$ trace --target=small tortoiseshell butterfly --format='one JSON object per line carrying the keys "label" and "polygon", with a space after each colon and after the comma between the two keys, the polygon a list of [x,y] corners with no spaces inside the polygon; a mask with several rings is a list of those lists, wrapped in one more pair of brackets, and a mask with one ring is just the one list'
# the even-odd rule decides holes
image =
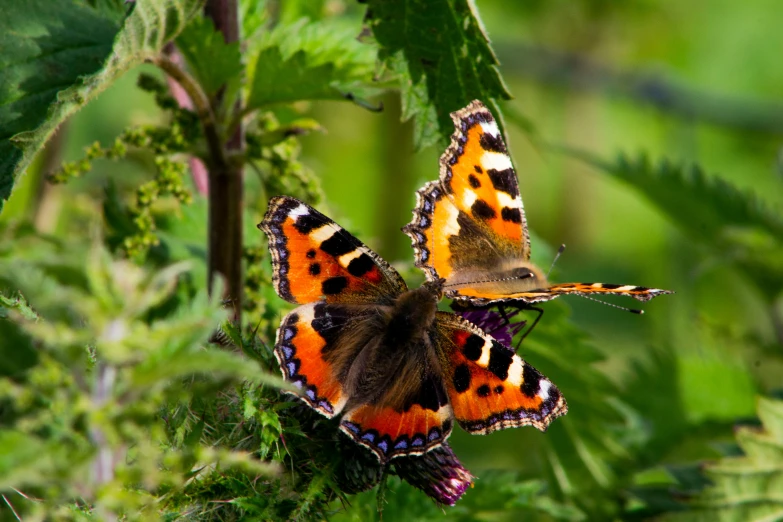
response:
{"label": "small tortoiseshell butterfly", "polygon": [[355,441],[371,450],[382,464],[397,456],[422,454],[442,444],[450,434],[454,418],[468,432],[482,434],[509,427],[531,425],[543,431],[553,419],[567,412],[567,405],[558,388],[508,348],[458,315],[436,310],[442,295],[439,279],[410,291],[398,273],[375,253],[327,217],[297,199],[281,196],[273,198],[260,228],[268,235],[273,264],[273,284],[280,297],[299,306],[282,319],[274,350],[285,378],[302,391],[301,399],[328,419],[341,415],[340,429]]}
{"label": "small tortoiseshell butterfly", "polygon": [[451,115],[456,127],[449,146],[441,157],[439,180],[428,183],[417,192],[417,202],[412,222],[402,229],[412,239],[416,266],[424,270],[429,281],[444,279],[443,288],[446,296],[455,300],[458,306],[486,307],[492,305],[526,307],[535,303],[548,301],[565,294],[620,294],[644,301],[671,291],[636,286],[599,283],[572,283],[550,284],[541,269],[531,263],[529,238],[516,174],[497,124],[489,110],[479,101],[475,101]]}

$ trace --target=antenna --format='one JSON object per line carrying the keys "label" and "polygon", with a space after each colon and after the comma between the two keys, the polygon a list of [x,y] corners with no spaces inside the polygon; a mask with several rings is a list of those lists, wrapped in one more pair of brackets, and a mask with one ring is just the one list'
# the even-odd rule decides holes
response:
{"label": "antenna", "polygon": [[547,278],[548,279],[551,272],[555,265],[555,264],[561,255],[564,251],[566,247],[566,245],[562,243],[558,250],[548,271],[546,276]]}
{"label": "antenna", "polygon": [[576,293],[578,294],[574,294],[586,299],[608,306],[612,307],[632,313],[637,314],[644,314],[644,311],[640,309],[634,309],[628,308],[611,303],[602,301],[586,295]]}

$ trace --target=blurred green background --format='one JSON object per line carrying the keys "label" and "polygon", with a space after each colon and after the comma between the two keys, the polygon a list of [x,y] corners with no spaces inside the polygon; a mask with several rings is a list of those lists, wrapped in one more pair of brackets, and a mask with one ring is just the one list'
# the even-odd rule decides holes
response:
{"label": "blurred green background", "polygon": [[[647,0],[616,2],[606,0],[505,2],[498,0],[475,1],[514,99],[504,104],[507,139],[518,174],[537,262],[547,267],[559,243],[568,245],[553,273],[553,281],[599,281],[671,289],[678,293],[644,304],[645,315],[637,316],[572,296],[544,306],[543,329],[551,316],[567,313],[605,359],[592,365],[617,386],[622,400],[639,411],[657,453],[629,478],[629,485],[660,479],[655,470],[665,465],[720,457],[721,443],[732,440],[732,425],[755,416],[755,396],[780,391],[783,374],[783,303],[779,288],[761,289],[734,265],[735,252],[710,249],[711,237],[693,239],[634,188],[548,145],[559,145],[587,151],[608,160],[620,152],[698,165],[779,209],[783,201],[783,69],[781,62],[783,11],[776,0],[756,0],[752,2]],[[326,198],[319,208],[401,269],[413,287],[424,278],[412,268],[412,249],[400,228],[410,220],[416,189],[438,176],[439,147],[414,152],[411,123],[401,124],[398,95],[382,98],[385,110],[377,114],[347,103],[317,103],[308,108],[325,130],[302,138],[302,160],[319,178]],[[106,180],[112,179],[122,191],[132,189],[148,175],[149,159],[140,157],[124,162],[97,161],[90,175],[61,187],[47,188],[41,182],[46,155],[57,154],[55,139],[18,186],[0,218],[4,223],[33,219],[42,230],[62,236],[84,233],[100,209]],[[128,75],[68,122],[61,131],[63,160],[79,160],[85,147],[97,139],[107,147],[125,126],[161,121],[151,96],[135,87],[135,74]],[[465,465],[479,478],[486,469],[512,469],[536,478],[545,454],[545,435],[530,429],[512,430],[474,438],[457,429],[450,441]],[[345,2],[313,2],[313,9],[360,21],[364,7]],[[254,187],[250,170],[247,205],[256,208],[259,220],[267,201]],[[245,239],[248,244],[266,245],[264,234],[255,231]],[[591,410],[573,411],[570,415],[591,416]],[[635,303],[615,300],[617,304],[635,307]],[[519,354],[528,357],[524,343]]]}

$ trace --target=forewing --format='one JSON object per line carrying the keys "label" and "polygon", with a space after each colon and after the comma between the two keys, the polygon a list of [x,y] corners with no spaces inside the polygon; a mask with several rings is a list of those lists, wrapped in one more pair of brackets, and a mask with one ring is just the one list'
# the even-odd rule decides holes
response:
{"label": "forewing", "polygon": [[297,199],[285,196],[271,198],[264,220],[258,226],[268,235],[273,267],[273,282],[278,295],[287,301],[300,304],[314,302],[322,299],[328,302],[353,302],[380,303],[392,300],[406,289],[404,281],[392,267],[355,237],[324,215]]}
{"label": "forewing", "polygon": [[465,108],[452,114],[456,129],[449,146],[440,159],[440,180],[429,183],[417,192],[417,202],[412,222],[403,229],[412,239],[416,264],[425,271],[429,280],[441,278],[448,280],[461,270],[472,270],[491,267],[504,259],[515,258],[525,260],[529,259],[529,241],[517,178],[498,127],[489,110],[480,101],[474,101]]}

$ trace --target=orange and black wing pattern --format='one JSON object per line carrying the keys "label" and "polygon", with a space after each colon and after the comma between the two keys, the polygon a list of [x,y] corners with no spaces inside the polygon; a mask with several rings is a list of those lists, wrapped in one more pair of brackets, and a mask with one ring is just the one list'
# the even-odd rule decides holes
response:
{"label": "orange and black wing pattern", "polygon": [[364,317],[352,314],[338,305],[332,305],[323,302],[307,304],[297,307],[284,318],[278,330],[274,352],[286,381],[290,382],[302,392],[299,397],[314,409],[326,417],[331,418],[340,413],[350,397],[344,388],[340,378],[341,369],[338,364],[335,357],[330,357],[330,353],[339,348],[360,350],[361,346],[349,346],[341,342],[352,329],[359,326]]}
{"label": "orange and black wing pattern", "polygon": [[289,302],[301,304],[323,300],[327,302],[347,302],[382,303],[394,298],[407,288],[399,274],[387,263],[360,241],[333,221],[303,202],[287,196],[278,196],[270,200],[268,209],[263,221],[258,225],[268,236],[273,265],[273,282],[278,295]]}
{"label": "orange and black wing pattern", "polygon": [[454,416],[462,428],[471,433],[486,434],[506,428],[531,425],[543,431],[554,419],[567,413],[568,408],[565,400],[555,385],[511,350],[469,322],[453,314],[439,312],[437,322],[439,346],[448,362],[444,375],[446,386]]}
{"label": "orange and black wing pattern", "polygon": [[411,237],[414,249],[416,265],[426,271],[429,280],[443,278],[447,280],[460,270],[491,266],[507,258],[529,259],[529,240],[517,178],[499,128],[490,111],[479,101],[475,101],[451,115],[456,127],[450,144],[440,159],[440,179],[429,183],[417,192],[417,204],[412,222],[403,229]]}
{"label": "orange and black wing pattern", "polygon": [[369,448],[383,464],[396,456],[420,455],[442,444],[452,432],[453,415],[441,374],[432,374],[421,381],[408,402],[401,407],[387,404],[382,401],[376,404],[362,404],[346,412],[341,421],[340,429],[359,444]]}
{"label": "orange and black wing pattern", "polygon": [[417,192],[417,202],[412,221],[403,230],[412,240],[416,266],[424,270],[429,281],[444,279],[443,290],[447,297],[466,302],[473,307],[504,303],[527,305],[551,300],[561,295],[615,294],[628,296],[644,301],[671,291],[632,285],[621,285],[594,283],[568,283],[551,285],[541,270],[530,263],[529,237],[517,177],[500,130],[489,109],[477,100],[451,114],[455,127],[450,144],[440,159],[440,175],[438,180],[427,184]]}

